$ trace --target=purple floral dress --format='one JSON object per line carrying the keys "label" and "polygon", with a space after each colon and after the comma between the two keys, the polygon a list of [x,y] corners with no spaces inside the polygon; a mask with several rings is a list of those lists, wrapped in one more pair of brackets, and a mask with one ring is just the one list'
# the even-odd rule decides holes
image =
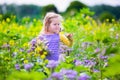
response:
{"label": "purple floral dress", "polygon": [[41,34],[39,37],[42,39],[46,40],[45,44],[47,47],[49,51],[48,55],[45,57],[49,60],[53,60],[58,61],[59,57],[59,47],[60,39],[59,34],[51,34],[49,35],[45,34]]}

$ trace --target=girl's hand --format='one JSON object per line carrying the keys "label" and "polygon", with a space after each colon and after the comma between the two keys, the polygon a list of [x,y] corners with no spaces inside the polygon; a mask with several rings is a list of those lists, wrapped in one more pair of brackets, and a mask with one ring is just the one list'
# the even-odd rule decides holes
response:
{"label": "girl's hand", "polygon": [[73,34],[68,34],[67,37],[69,40],[73,40]]}

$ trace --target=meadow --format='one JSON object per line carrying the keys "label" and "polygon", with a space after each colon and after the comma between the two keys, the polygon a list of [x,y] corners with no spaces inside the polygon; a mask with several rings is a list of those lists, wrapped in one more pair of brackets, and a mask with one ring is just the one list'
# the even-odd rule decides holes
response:
{"label": "meadow", "polygon": [[[65,57],[65,61],[59,63],[55,61],[49,61],[45,59],[47,52],[44,45],[43,45],[41,41],[39,44],[36,44],[36,40],[33,39],[38,36],[40,31],[42,27],[42,20],[38,19],[34,19],[30,21],[30,17],[26,17],[21,20],[21,22],[15,22],[16,16],[12,14],[11,18],[6,18],[5,20],[1,20],[0,23],[0,80],[119,80],[120,78],[120,67],[119,69],[120,63],[120,21],[116,21],[115,19],[112,19],[112,22],[109,22],[109,19],[107,19],[103,22],[100,22],[92,18],[93,12],[92,12],[87,9],[83,9],[73,17],[69,17],[64,19],[62,23],[64,27],[63,33],[72,33],[73,35],[73,41],[74,39],[73,45],[68,52],[69,55]],[[35,46],[33,51],[33,46],[32,48],[31,45],[37,45]],[[4,15],[0,15],[1,18]]]}

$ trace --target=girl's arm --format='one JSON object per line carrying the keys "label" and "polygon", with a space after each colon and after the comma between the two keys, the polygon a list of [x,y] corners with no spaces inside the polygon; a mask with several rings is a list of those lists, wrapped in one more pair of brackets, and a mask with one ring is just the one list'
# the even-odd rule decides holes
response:
{"label": "girl's arm", "polygon": [[70,47],[70,45],[71,47],[73,43],[73,39],[69,36],[65,36],[61,31],[59,34],[60,36],[60,40],[66,45]]}

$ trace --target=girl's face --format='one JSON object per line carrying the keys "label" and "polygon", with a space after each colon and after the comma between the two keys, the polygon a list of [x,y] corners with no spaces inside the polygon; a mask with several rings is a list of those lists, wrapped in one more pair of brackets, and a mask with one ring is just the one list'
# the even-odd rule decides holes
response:
{"label": "girl's face", "polygon": [[60,31],[60,24],[61,26],[60,21],[58,18],[52,18],[51,21],[50,26],[48,28],[48,32],[53,33],[59,33]]}

